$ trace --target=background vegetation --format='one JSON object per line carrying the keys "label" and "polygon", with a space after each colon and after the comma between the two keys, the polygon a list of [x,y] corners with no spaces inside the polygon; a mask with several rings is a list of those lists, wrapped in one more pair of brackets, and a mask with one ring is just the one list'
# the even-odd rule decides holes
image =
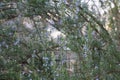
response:
{"label": "background vegetation", "polygon": [[[120,78],[120,0],[0,0],[0,80],[119,80]],[[57,33],[52,32],[58,32],[59,36],[56,35]]]}

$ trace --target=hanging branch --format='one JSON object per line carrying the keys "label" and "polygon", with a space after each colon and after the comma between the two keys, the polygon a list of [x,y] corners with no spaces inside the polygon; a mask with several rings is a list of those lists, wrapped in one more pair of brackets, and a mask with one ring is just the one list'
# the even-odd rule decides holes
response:
{"label": "hanging branch", "polygon": [[[103,24],[98,20],[97,19],[96,17],[95,17],[90,13],[86,11],[80,6],[79,5],[79,9],[86,14],[91,18],[92,18],[94,22],[98,25],[99,25],[102,30],[102,31],[107,37],[110,42],[113,40],[111,39],[109,34],[107,30],[105,29]],[[104,36],[102,35],[101,35],[102,37]],[[88,21],[87,20],[87,22],[88,22]]]}

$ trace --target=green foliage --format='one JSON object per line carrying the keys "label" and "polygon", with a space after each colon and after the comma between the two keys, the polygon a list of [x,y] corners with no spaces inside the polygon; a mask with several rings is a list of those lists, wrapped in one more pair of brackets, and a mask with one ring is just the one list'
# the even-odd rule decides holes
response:
{"label": "green foliage", "polygon": [[[20,0],[16,1],[13,0],[7,3],[8,0],[4,0],[0,5],[0,34],[0,80],[31,80],[29,79],[36,80],[73,80],[98,80],[96,79],[103,80],[120,80],[120,53],[119,47],[120,47],[119,40],[120,42],[119,35],[119,14],[117,11],[120,5],[116,3],[111,1],[115,6],[115,7],[111,9],[109,16],[104,15],[108,20],[105,21],[101,16],[104,16],[95,10],[99,8],[91,9],[88,3],[79,1],[79,3],[75,0],[73,2],[69,2],[69,0],[65,2],[60,1],[44,0],[29,0],[25,2]],[[46,27],[48,24],[58,30],[64,33],[65,37],[58,39],[52,39],[49,33],[47,32]],[[68,59],[65,62],[66,55],[62,55],[63,53],[67,53],[67,50],[64,50],[64,46],[65,47],[69,48],[71,52],[77,53],[77,60],[75,65],[73,59],[68,62],[67,63]],[[24,27],[21,22],[24,17],[28,17],[32,20],[34,24],[33,29],[27,31],[27,27],[22,29],[20,28]],[[16,26],[5,25],[5,22],[9,21],[14,19]],[[100,0],[101,2],[101,7],[107,7],[110,2],[106,2],[107,6],[105,6],[105,3],[103,4],[104,1]],[[9,7],[10,2],[17,5],[16,9]],[[111,31],[106,30],[105,26],[108,21]],[[74,71],[66,70],[74,64]],[[41,20],[35,21],[34,19],[37,15]],[[60,53],[56,54],[57,51],[60,51]],[[71,56],[68,53],[68,58]],[[22,12],[19,15],[18,12]],[[36,25],[40,23],[43,24]]]}

